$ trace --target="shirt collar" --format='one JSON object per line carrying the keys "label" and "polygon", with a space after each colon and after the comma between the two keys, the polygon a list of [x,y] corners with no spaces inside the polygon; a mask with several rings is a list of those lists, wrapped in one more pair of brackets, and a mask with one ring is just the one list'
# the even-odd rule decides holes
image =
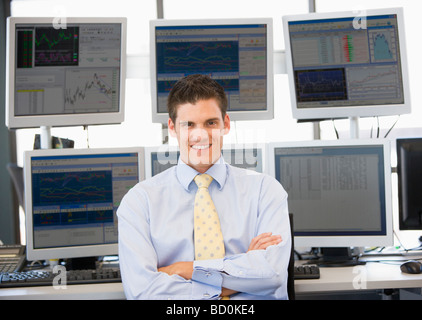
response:
{"label": "shirt collar", "polygon": [[[195,176],[200,173],[182,161],[180,157],[179,157],[177,166],[176,171],[177,177],[179,181],[186,191],[190,191],[191,185]],[[225,183],[227,175],[227,169],[225,160],[221,155],[216,163],[207,170],[205,174],[209,174],[217,183],[220,190],[222,189]]]}

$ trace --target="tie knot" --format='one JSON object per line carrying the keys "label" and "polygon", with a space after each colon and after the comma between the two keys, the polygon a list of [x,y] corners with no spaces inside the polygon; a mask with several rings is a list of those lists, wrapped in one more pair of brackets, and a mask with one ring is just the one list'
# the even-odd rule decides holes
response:
{"label": "tie knot", "polygon": [[199,188],[208,188],[213,179],[212,177],[207,174],[203,174],[195,176],[194,180],[198,187]]}

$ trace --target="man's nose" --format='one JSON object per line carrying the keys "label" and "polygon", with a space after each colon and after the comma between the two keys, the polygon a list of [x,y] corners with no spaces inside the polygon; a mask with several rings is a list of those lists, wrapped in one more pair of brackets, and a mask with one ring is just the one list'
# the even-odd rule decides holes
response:
{"label": "man's nose", "polygon": [[190,134],[190,140],[193,142],[199,142],[204,140],[208,140],[208,132],[206,129],[202,128],[199,127],[192,130]]}

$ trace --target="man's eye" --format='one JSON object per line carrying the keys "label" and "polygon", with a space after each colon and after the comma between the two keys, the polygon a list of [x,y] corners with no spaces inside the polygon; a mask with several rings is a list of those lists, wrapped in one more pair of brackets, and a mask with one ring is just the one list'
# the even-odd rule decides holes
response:
{"label": "man's eye", "polygon": [[192,125],[192,123],[190,122],[180,122],[180,126],[183,127],[191,127]]}

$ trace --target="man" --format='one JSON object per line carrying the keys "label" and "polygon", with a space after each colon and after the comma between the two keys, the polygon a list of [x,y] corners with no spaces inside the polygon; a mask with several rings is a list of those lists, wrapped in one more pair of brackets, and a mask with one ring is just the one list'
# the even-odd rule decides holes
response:
{"label": "man", "polygon": [[[170,134],[178,139],[180,155],[177,165],[147,180],[143,181],[129,191],[122,201],[118,210],[119,224],[119,250],[120,264],[125,294],[128,299],[217,299],[223,297],[234,299],[287,299],[287,267],[289,262],[291,241],[287,204],[287,194],[279,183],[271,177],[231,166],[225,163],[221,155],[223,136],[230,131],[230,120],[227,114],[227,98],[222,87],[208,76],[192,75],[182,79],[175,84],[168,98],[169,119],[168,124]],[[194,232],[194,202],[198,188],[194,180],[197,175],[207,173],[212,180],[208,190],[218,215],[224,246],[224,257],[201,260],[195,257],[194,237],[200,232]]]}

